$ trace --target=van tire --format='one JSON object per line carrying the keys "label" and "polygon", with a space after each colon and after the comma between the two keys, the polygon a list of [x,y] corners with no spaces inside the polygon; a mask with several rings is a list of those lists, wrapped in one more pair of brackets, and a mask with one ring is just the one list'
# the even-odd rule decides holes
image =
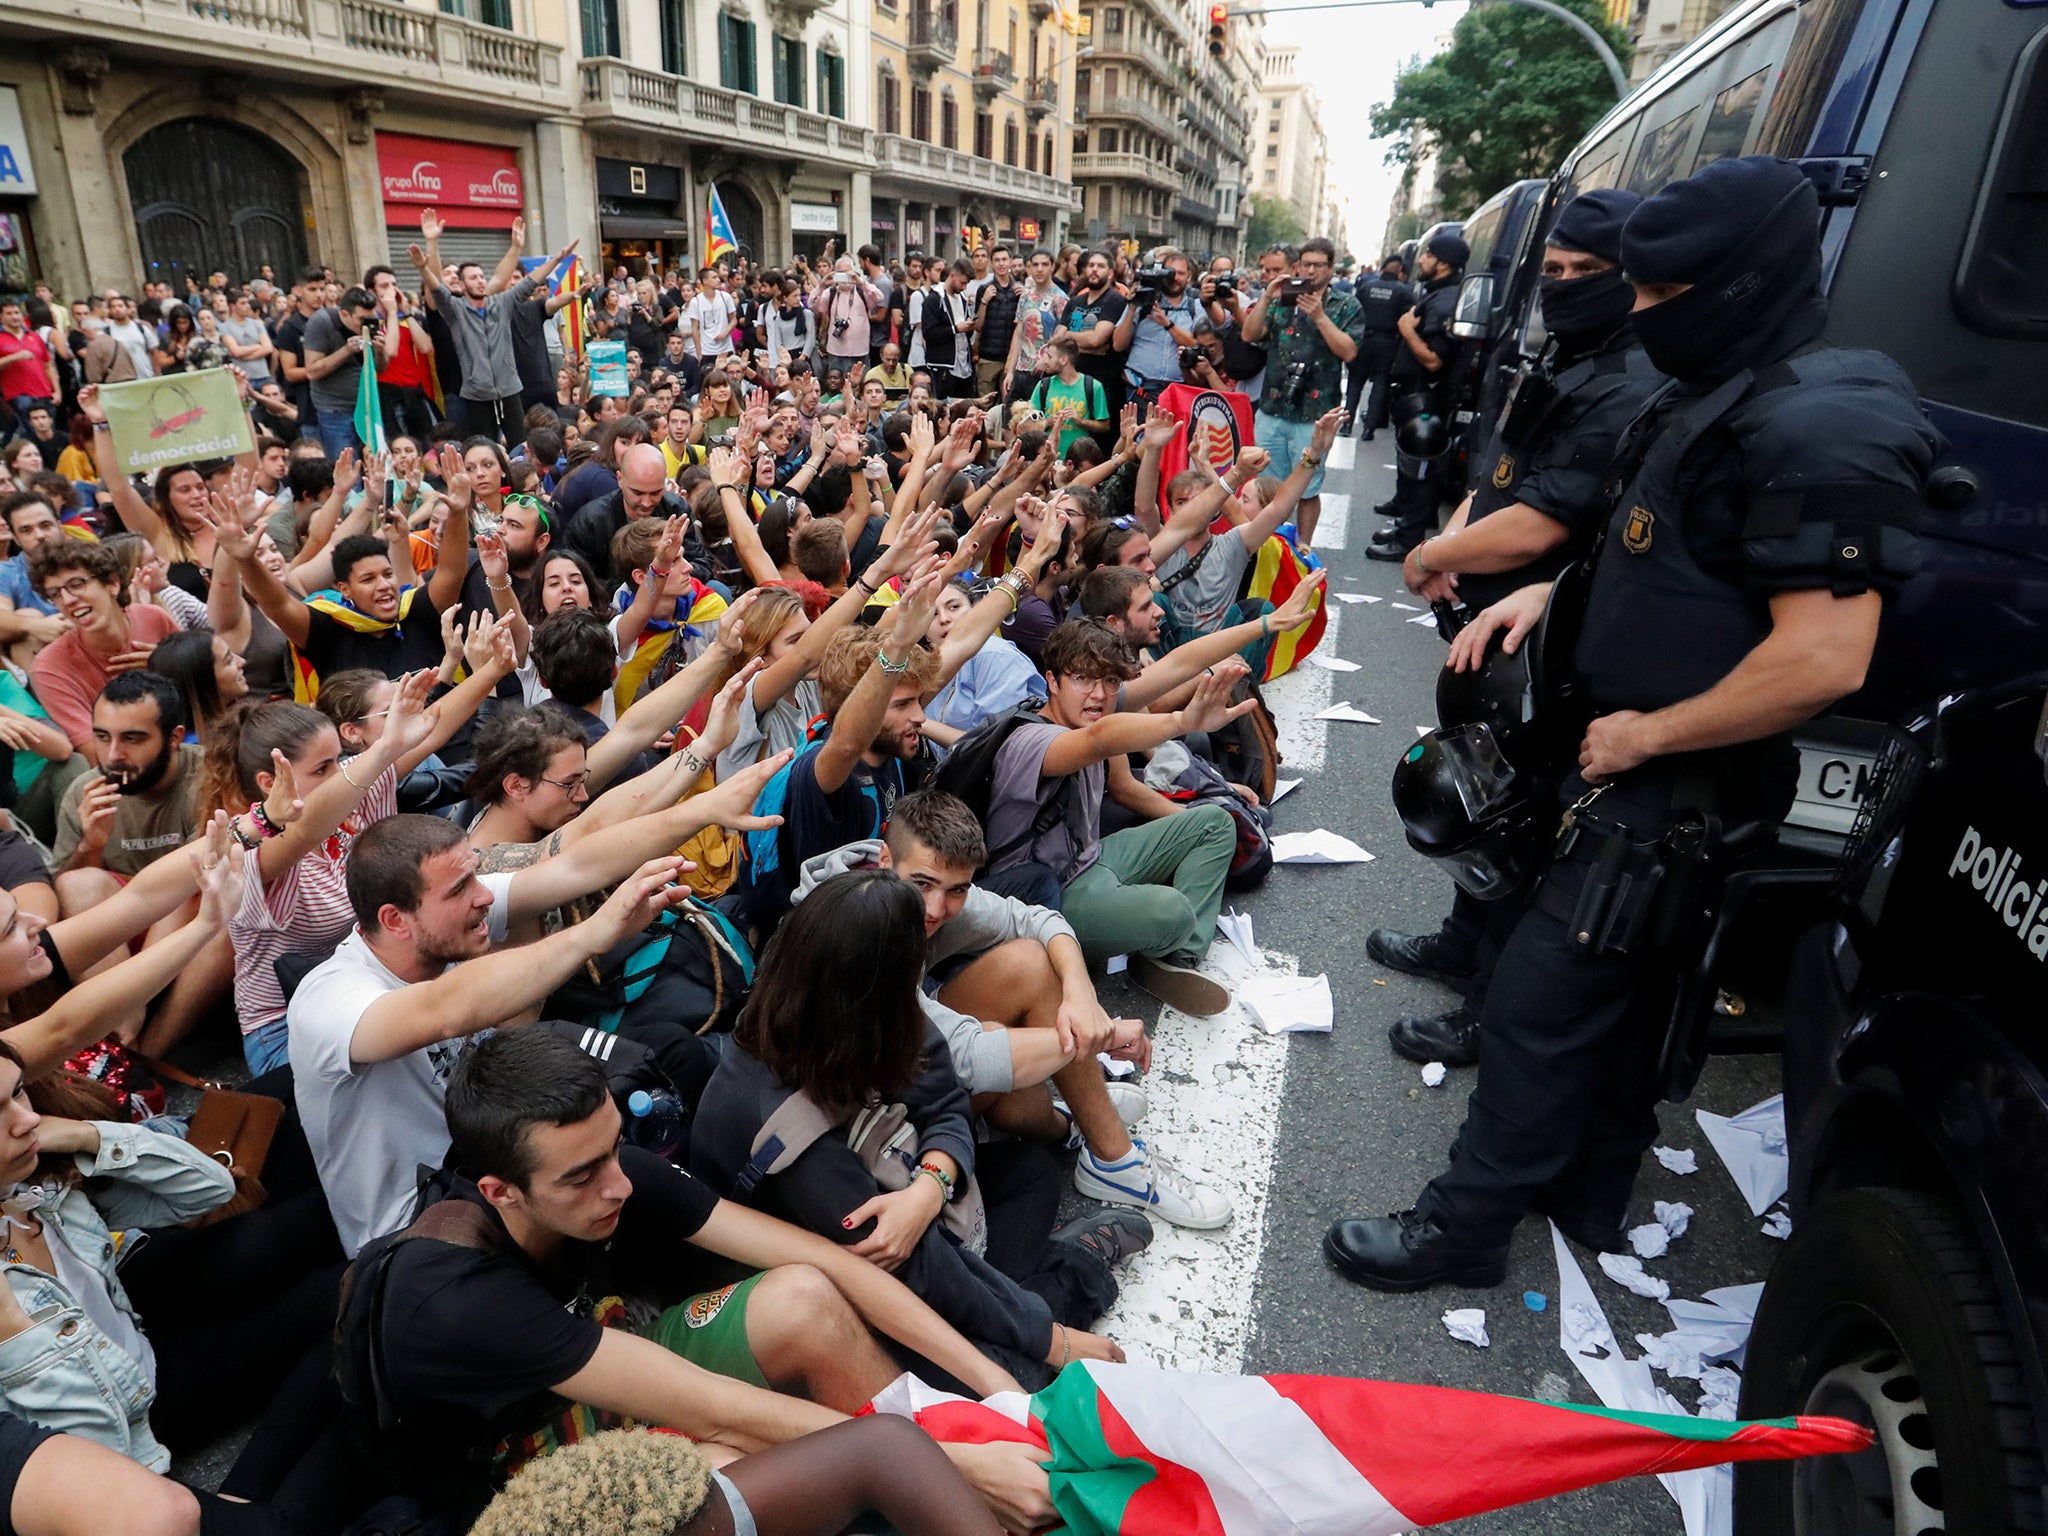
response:
{"label": "van tire", "polygon": [[1951,1202],[1919,1191],[1865,1187],[1827,1197],[1800,1222],[1776,1263],[1760,1304],[1747,1351],[1740,1414],[1746,1419],[1831,1411],[1878,1428],[1880,1443],[1857,1455],[1737,1466],[1734,1527],[1739,1536],[1914,1536],[1931,1525],[1953,1533],[2042,1532],[2042,1470],[2033,1410],[1987,1263],[1962,1215]]}

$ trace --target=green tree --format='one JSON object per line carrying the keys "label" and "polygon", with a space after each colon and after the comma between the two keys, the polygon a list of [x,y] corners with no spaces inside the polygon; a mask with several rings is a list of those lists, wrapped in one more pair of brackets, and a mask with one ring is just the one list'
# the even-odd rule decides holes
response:
{"label": "green tree", "polygon": [[[1438,152],[1438,192],[1447,208],[1462,211],[1517,179],[1552,174],[1565,153],[1616,100],[1605,68],[1584,39],[1561,21],[1530,8],[1511,4],[1474,5],[1454,27],[1450,49],[1397,75],[1392,99],[1370,108],[1372,136],[1393,139],[1387,162],[1413,166],[1431,144]],[[1626,67],[1631,50],[1627,34],[1607,23],[1602,0],[1558,0],[1599,29]]]}
{"label": "green tree", "polygon": [[1291,205],[1280,198],[1262,197],[1253,199],[1247,222],[1247,249],[1255,257],[1257,253],[1276,245],[1298,246],[1307,236],[1294,214]]}

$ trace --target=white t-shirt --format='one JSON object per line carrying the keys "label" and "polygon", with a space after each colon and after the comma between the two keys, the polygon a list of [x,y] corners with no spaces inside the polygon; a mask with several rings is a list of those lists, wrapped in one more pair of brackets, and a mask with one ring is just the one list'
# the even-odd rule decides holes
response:
{"label": "white t-shirt", "polygon": [[[359,929],[350,933],[328,960],[304,977],[287,1011],[289,1051],[299,1113],[344,1251],[351,1259],[368,1241],[402,1227],[414,1199],[419,1166],[438,1167],[449,1149],[442,1100],[449,1071],[466,1041],[446,1040],[392,1060],[358,1065],[349,1059],[353,1035],[364,1014],[381,996],[409,985],[377,958]],[[513,872],[477,877],[494,898],[488,928],[493,943],[503,943],[509,926],[509,891]]]}
{"label": "white t-shirt", "polygon": [[736,316],[735,304],[730,295],[723,292],[715,292],[709,295],[700,292],[690,300],[686,313],[687,321],[695,326],[696,346],[699,357],[719,356],[732,351],[732,333]]}

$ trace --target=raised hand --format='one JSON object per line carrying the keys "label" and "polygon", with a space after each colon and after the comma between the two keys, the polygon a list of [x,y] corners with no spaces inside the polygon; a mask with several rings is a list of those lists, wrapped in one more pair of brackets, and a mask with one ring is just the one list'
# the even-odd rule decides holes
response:
{"label": "raised hand", "polygon": [[1149,415],[1142,431],[1142,446],[1147,451],[1163,450],[1179,430],[1181,423],[1171,412],[1161,408],[1155,408]]}
{"label": "raised hand", "polygon": [[501,647],[499,643],[500,629],[504,630],[508,650],[511,638],[509,625],[503,625],[494,613],[476,612],[471,617],[462,642],[462,654],[468,670],[475,674],[497,661]]}
{"label": "raised hand", "polygon": [[1327,579],[1327,571],[1317,570],[1297,584],[1286,600],[1268,616],[1270,626],[1275,632],[1290,631],[1306,625],[1315,613],[1315,598],[1321,591]]}
{"label": "raised hand", "polygon": [[1343,415],[1342,409],[1332,409],[1317,420],[1312,430],[1311,451],[1319,457],[1327,455],[1337,436]]}
{"label": "raised hand", "polygon": [[947,579],[945,569],[934,564],[928,570],[922,565],[905,580],[898,602],[893,605],[882,621],[889,626],[889,647],[900,658],[922,641],[936,615],[938,599]]}
{"label": "raised hand", "polygon": [[[422,210],[420,221],[420,228],[423,238],[429,242],[437,242],[442,236],[445,227],[436,208],[429,207]],[[523,219],[518,224],[523,244]]]}
{"label": "raised hand", "polygon": [[390,757],[395,760],[417,747],[432,731],[435,722],[426,713],[427,700],[433,681],[433,672],[420,671],[405,675],[398,682],[387,717],[385,730],[379,745],[390,744]]}
{"label": "raised hand", "polygon": [[1183,735],[1197,731],[1213,731],[1249,712],[1259,704],[1256,698],[1248,698],[1241,703],[1233,705],[1230,700],[1233,679],[1212,672],[1199,679],[1193,697],[1179,712],[1181,729],[1175,734]]}
{"label": "raised hand", "polygon": [[475,536],[474,544],[488,584],[500,587],[509,580],[509,559],[501,532],[480,532]]}
{"label": "raised hand", "polygon": [[786,749],[747,768],[732,774],[715,788],[693,797],[694,808],[717,824],[736,831],[765,830],[779,827],[784,819],[778,815],[754,815],[753,807],[760,793],[775,773],[793,758],[794,750]]}
{"label": "raised hand", "polygon": [[737,658],[745,648],[742,628],[746,616],[757,599],[760,588],[751,588],[736,599],[719,619],[714,643],[720,651],[732,658]]}
{"label": "raised hand", "polygon": [[741,709],[748,707],[749,690],[754,679],[766,665],[766,658],[757,658],[745,665],[721,688],[707,711],[706,722],[692,745],[700,758],[709,766],[737,738]]}
{"label": "raised hand", "polygon": [[247,877],[247,853],[240,845],[224,839],[224,846],[215,849],[211,836],[205,845],[193,848],[193,857],[199,869],[200,904],[197,916],[200,922],[215,927],[223,926],[241,905]]}
{"label": "raised hand", "polygon": [[355,449],[346,446],[337,457],[334,463],[334,485],[345,497],[353,491],[360,476],[361,467]]}
{"label": "raised hand", "polygon": [[649,861],[621,883],[602,907],[581,925],[594,954],[601,954],[625,938],[646,928],[660,913],[676,905],[690,894],[688,888],[680,884],[677,877],[693,868],[687,860],[672,855]]}
{"label": "raised hand", "polygon": [[292,764],[282,751],[274,748],[271,753],[272,783],[263,803],[265,814],[270,824],[281,829],[296,821],[304,810],[303,800],[299,796]]}

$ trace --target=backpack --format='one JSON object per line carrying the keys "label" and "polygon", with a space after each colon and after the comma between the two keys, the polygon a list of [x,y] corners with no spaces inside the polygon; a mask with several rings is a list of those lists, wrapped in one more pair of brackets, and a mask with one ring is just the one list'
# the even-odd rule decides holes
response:
{"label": "backpack", "polygon": [[[990,820],[992,791],[998,757],[1018,727],[1028,724],[1046,724],[1042,714],[1022,708],[991,718],[961,737],[938,767],[930,787],[961,799],[985,829]],[[1025,832],[1001,846],[988,848],[984,870],[1019,848],[1028,848],[1065,819],[1074,796],[1074,775],[1062,776],[1051,796],[1040,808]]]}
{"label": "backpack", "polygon": [[1246,891],[1263,883],[1273,864],[1271,813],[1266,804],[1251,805],[1214,764],[1193,755],[1166,785],[1155,784],[1149,772],[1146,781],[1166,798],[1182,805],[1218,804],[1230,813],[1236,828],[1237,844],[1224,885],[1230,891]]}
{"label": "backpack", "polygon": [[544,1011],[552,1017],[576,1020],[604,1034],[622,1034],[632,1040],[647,1026],[675,1025],[695,1035],[731,1030],[754,978],[754,956],[747,940],[719,909],[693,896],[658,916],[648,929],[626,939],[573,974],[550,997]]}
{"label": "backpack", "polygon": [[1276,726],[1257,683],[1246,678],[1233,693],[1234,703],[1248,697],[1257,701],[1257,707],[1209,735],[1215,764],[1227,781],[1241,784],[1258,794],[1262,808],[1271,805],[1281,759]]}

